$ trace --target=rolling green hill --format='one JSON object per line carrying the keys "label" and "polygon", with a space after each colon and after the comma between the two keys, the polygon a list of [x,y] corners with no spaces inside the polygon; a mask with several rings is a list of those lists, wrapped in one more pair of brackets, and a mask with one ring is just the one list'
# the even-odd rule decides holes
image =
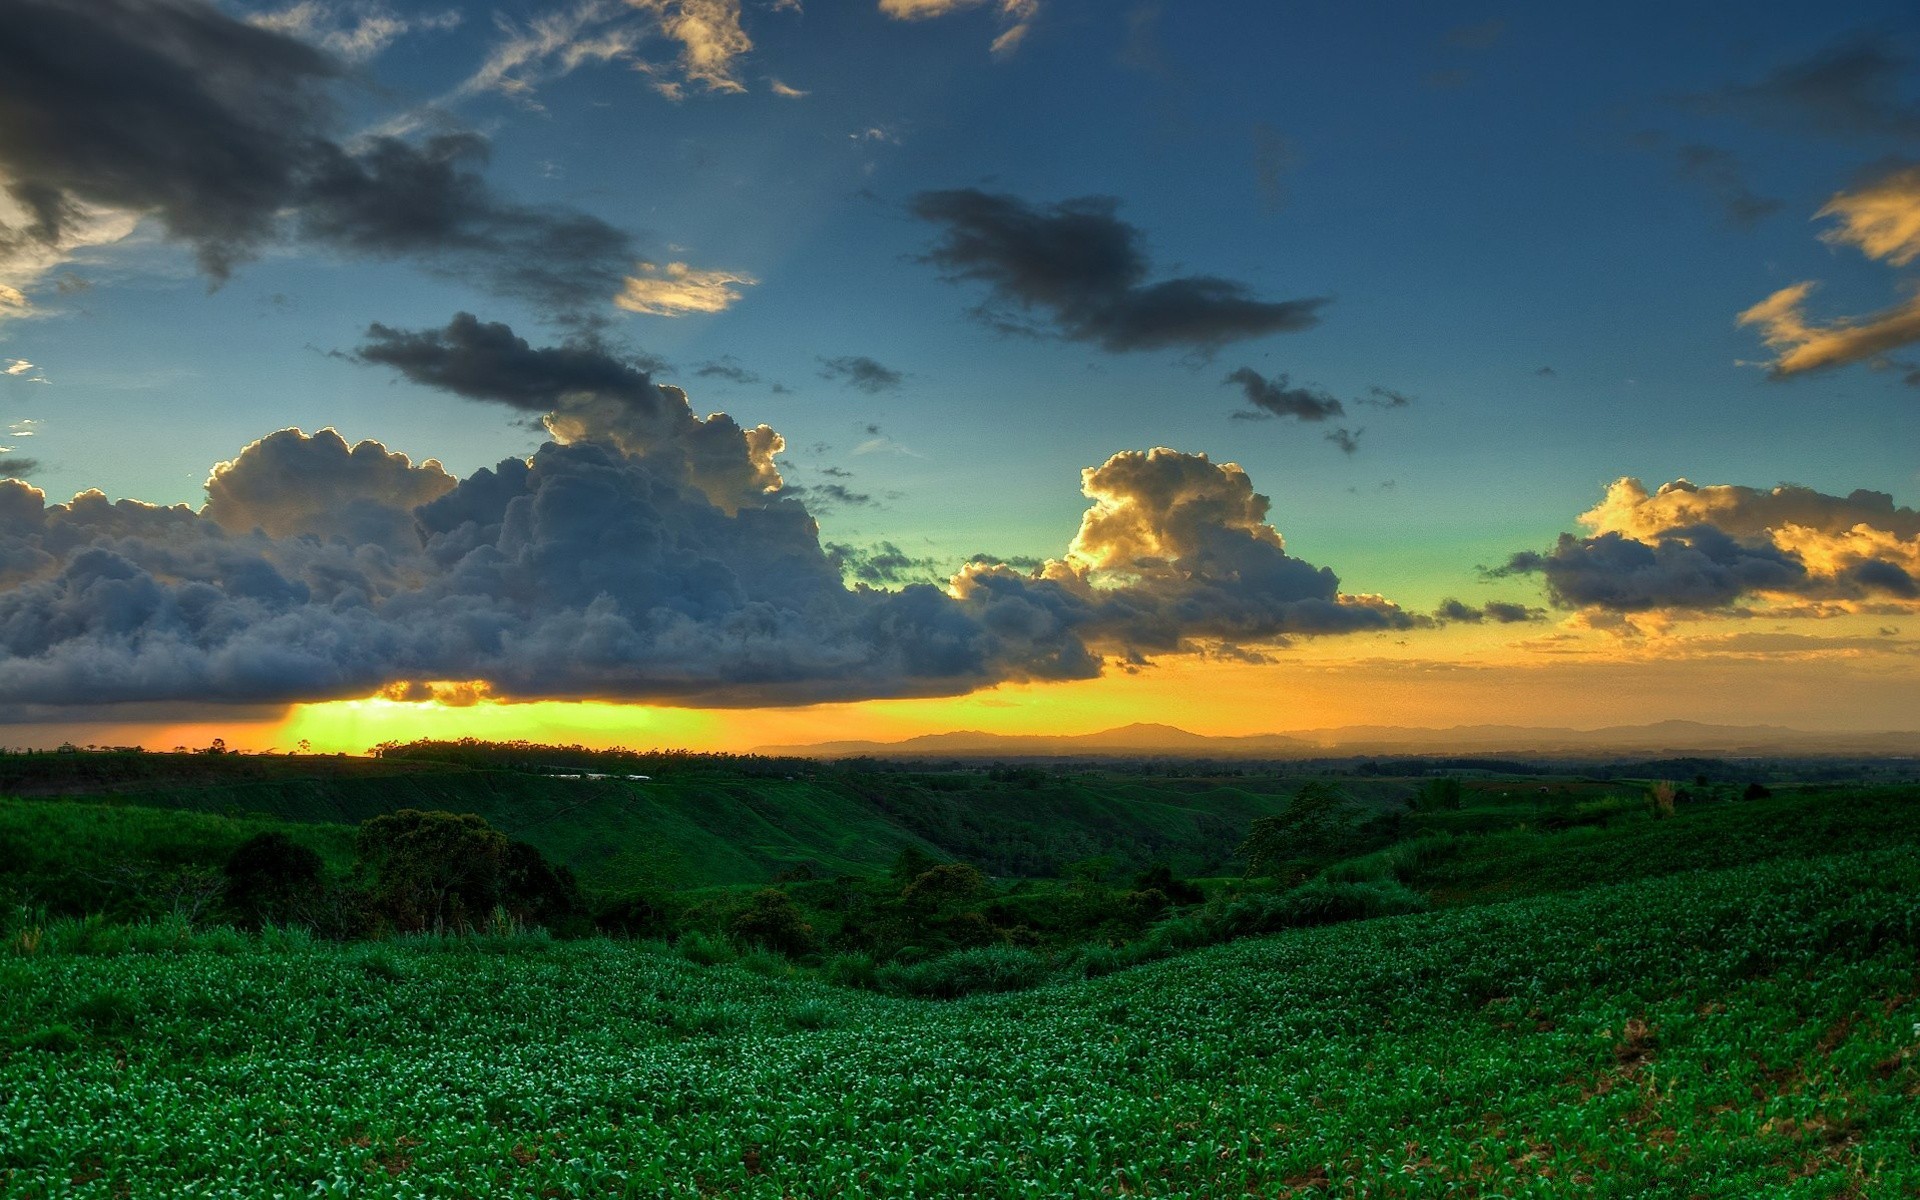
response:
{"label": "rolling green hill", "polygon": [[[924,774],[821,769],[805,775],[758,775],[720,769],[676,771],[650,780],[567,778],[525,770],[400,759],[82,753],[77,755],[0,756],[0,794],[65,795],[92,803],[344,826],[405,807],[470,812],[574,868],[589,887],[620,887],[640,880],[677,887],[761,882],[803,864],[817,874],[872,873],[911,847],[938,859],[963,859],[999,876],[1051,877],[1069,862],[1105,855],[1126,869],[1164,861],[1186,875],[1223,870],[1252,820],[1282,809],[1299,781],[1270,778],[1181,779],[1093,774],[1054,776],[1029,771],[997,779],[986,773]],[[1414,785],[1394,780],[1360,780],[1346,790],[1365,803],[1384,808],[1409,795]]]}
{"label": "rolling green hill", "polygon": [[18,1098],[0,1152],[0,1191],[26,1197],[152,1195],[784,1197],[1008,1196],[1561,1197],[1827,1200],[1914,1195],[1920,1174],[1914,945],[1920,937],[1920,859],[1888,852],[1750,867],[1252,939],[1093,980],[953,1002],[904,1001],[731,966],[700,967],[639,942],[423,939],[373,947],[218,932],[150,950],[105,954],[10,947],[0,961],[0,1093]]}

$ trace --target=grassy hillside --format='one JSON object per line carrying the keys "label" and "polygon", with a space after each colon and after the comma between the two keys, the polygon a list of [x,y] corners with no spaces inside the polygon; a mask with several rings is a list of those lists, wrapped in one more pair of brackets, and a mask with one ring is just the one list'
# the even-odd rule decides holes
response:
{"label": "grassy hillside", "polygon": [[167,952],[90,956],[14,946],[0,961],[0,1095],[12,1096],[0,1149],[0,1192],[26,1197],[156,1194],[676,1196],[1420,1196],[1805,1198],[1904,1196],[1920,1188],[1920,963],[1920,859],[1904,850],[1760,866],[1254,939],[1082,983],[947,1004],[898,1000],[727,967],[702,968],[635,944],[459,941],[340,946],[212,933]]}
{"label": "grassy hillside", "polygon": [[[681,770],[649,781],[569,779],[522,770],[398,759],[85,753],[74,755],[0,755],[0,795],[80,795],[95,803],[347,825],[402,808],[471,812],[573,867],[589,886],[620,887],[640,877],[674,886],[762,882],[801,863],[824,875],[881,870],[909,846],[940,859],[971,860],[995,875],[1048,877],[1075,860],[1110,854],[1125,868],[1163,860],[1185,874],[1222,870],[1252,819],[1282,809],[1298,781],[1273,779],[1188,780],[1094,775],[1055,777],[1033,772],[995,780],[984,773],[937,775],[819,770],[810,775],[752,775],[730,770]],[[1412,791],[1405,782],[1355,781],[1355,795],[1381,807]]]}

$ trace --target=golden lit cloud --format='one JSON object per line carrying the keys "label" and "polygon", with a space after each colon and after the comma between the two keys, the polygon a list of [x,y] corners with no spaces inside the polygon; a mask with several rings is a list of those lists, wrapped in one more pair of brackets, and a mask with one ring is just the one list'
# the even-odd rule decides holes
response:
{"label": "golden lit cloud", "polygon": [[1842,497],[1787,484],[1768,490],[1731,485],[1700,486],[1680,478],[1651,493],[1638,479],[1622,478],[1610,486],[1603,501],[1577,519],[1591,532],[1583,538],[1564,533],[1551,551],[1517,553],[1500,574],[1542,574],[1551,598],[1562,606],[1615,614],[1617,631],[1634,637],[1661,613],[1677,610],[1733,616],[1770,615],[1820,616],[1859,611],[1909,611],[1920,606],[1920,511],[1896,506],[1889,494],[1861,489]]}
{"label": "golden lit cloud", "polygon": [[[1920,340],[1920,291],[1890,308],[1860,317],[1839,317],[1820,323],[1806,314],[1806,301],[1818,285],[1810,280],[1782,288],[1738,315],[1738,323],[1757,327],[1764,342],[1778,353],[1770,365],[1775,376],[1787,376],[1864,361],[1877,362],[1898,348]],[[1837,194],[1814,215],[1835,220],[1837,224],[1820,235],[1828,244],[1853,246],[1872,259],[1903,267],[1920,257],[1920,167],[1903,167],[1855,190]]]}
{"label": "golden lit cloud", "polygon": [[[991,50],[997,57],[1012,53],[1026,37],[1039,10],[1039,0],[991,0],[1004,27],[992,43]],[[926,20],[981,6],[989,0],[879,0],[879,12],[898,20]]]}
{"label": "golden lit cloud", "polygon": [[755,277],[731,272],[699,270],[682,261],[663,264],[642,263],[638,265],[639,273],[626,279],[624,289],[614,301],[618,307],[636,313],[672,317],[723,312],[741,298],[740,287],[756,285]]}
{"label": "golden lit cloud", "polygon": [[662,34],[682,44],[678,65],[687,79],[703,85],[708,91],[743,92],[747,89],[733,76],[735,60],[751,51],[753,44],[741,25],[740,0],[626,0],[633,7],[652,14],[659,22]]}
{"label": "golden lit cloud", "polygon": [[1836,218],[1840,224],[1820,236],[1830,244],[1854,245],[1869,257],[1903,267],[1920,257],[1920,166],[1909,166],[1853,191],[1836,194],[1815,216]]}
{"label": "golden lit cloud", "polygon": [[1920,338],[1920,293],[1892,308],[1861,318],[1837,318],[1822,325],[1807,319],[1803,303],[1818,284],[1805,282],[1781,289],[1739,315],[1739,324],[1759,326],[1764,342],[1779,352],[1770,365],[1775,374],[1785,376],[1875,359]]}

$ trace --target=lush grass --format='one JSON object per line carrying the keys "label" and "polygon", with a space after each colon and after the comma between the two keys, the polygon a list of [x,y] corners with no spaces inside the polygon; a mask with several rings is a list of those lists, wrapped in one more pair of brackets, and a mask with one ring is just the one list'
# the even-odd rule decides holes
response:
{"label": "lush grass", "polygon": [[[83,753],[75,755],[0,755],[0,793],[81,795],[94,802],[349,826],[399,808],[470,812],[572,867],[587,886],[616,890],[643,884],[676,887],[762,882],[801,865],[822,875],[881,871],[905,849],[976,863],[993,875],[1050,877],[1074,860],[1108,856],[1132,870],[1163,860],[1184,874],[1223,870],[1251,820],[1282,809],[1299,779],[1173,780],[1097,775],[996,780],[983,773],[866,773],[825,768],[791,777],[686,769],[648,781],[567,779],[515,770],[398,759]],[[1351,789],[1362,803],[1385,807],[1411,791],[1410,784],[1358,780]]]}
{"label": "lush grass", "polygon": [[[1397,877],[1442,904],[1469,903],[1646,878],[1687,870],[1723,868],[1784,857],[1807,857],[1896,845],[1920,845],[1920,787],[1906,786],[1807,788],[1761,800],[1725,800],[1681,806],[1671,818],[1656,820],[1637,796],[1623,796],[1620,804],[1599,809],[1604,822],[1553,830],[1551,818],[1571,815],[1563,809],[1512,815],[1505,828],[1477,837],[1427,838],[1406,842],[1386,853],[1401,859]],[[1365,868],[1351,862],[1335,868],[1335,873]]]}
{"label": "lush grass", "polygon": [[193,870],[216,872],[236,846],[258,833],[279,830],[316,850],[332,868],[343,872],[352,861],[354,829],[336,825],[290,825],[267,817],[236,817],[67,800],[0,798],[0,902],[27,902],[69,914],[156,915],[150,909],[166,875]]}
{"label": "lush grass", "polygon": [[344,946],[220,937],[181,952],[40,953],[0,957],[0,1191],[24,1197],[141,1195],[976,1196],[1226,1195],[1820,1198],[1912,1195],[1920,1180],[1919,974],[1920,862],[1903,851],[1696,874],[1523,902],[1356,923],[1240,942],[1086,983],[952,1002],[901,1001],[610,942],[416,942]]}

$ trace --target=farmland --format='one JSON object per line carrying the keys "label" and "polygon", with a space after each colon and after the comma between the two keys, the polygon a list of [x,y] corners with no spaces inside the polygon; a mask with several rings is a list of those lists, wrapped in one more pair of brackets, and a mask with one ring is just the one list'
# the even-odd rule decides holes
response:
{"label": "farmland", "polygon": [[13,1195],[1101,1196],[1134,1195],[1894,1196],[1920,1183],[1919,1010],[1920,861],[1899,850],[1772,864],[1248,940],[1093,980],[941,1004],[892,999],[736,965],[699,967],[648,944],[530,938],[337,946],[289,936],[182,935],[175,945],[97,954],[47,949],[0,959],[0,1026],[16,1033],[0,1067],[0,1175]]}
{"label": "farmland", "polygon": [[[1914,1194],[1920,1171],[1920,789],[1698,778],[1689,786],[1582,777],[1166,776],[1113,772],[791,770],[783,764],[671,764],[658,780],[570,780],[458,761],[175,760],[83,755],[12,765],[30,793],[0,803],[0,1194],[11,1196],[1332,1196],[1871,1197]],[[582,863],[586,888],[508,880],[435,934],[409,932],[376,831],[460,830],[467,848],[509,845],[485,819],[385,812],[381,799],[485,810],[526,862]],[[232,862],[261,843],[308,864],[319,908],[249,908]],[[663,840],[682,847],[680,887],[591,865]],[[1030,873],[982,872],[968,857],[1031,853]]]}

